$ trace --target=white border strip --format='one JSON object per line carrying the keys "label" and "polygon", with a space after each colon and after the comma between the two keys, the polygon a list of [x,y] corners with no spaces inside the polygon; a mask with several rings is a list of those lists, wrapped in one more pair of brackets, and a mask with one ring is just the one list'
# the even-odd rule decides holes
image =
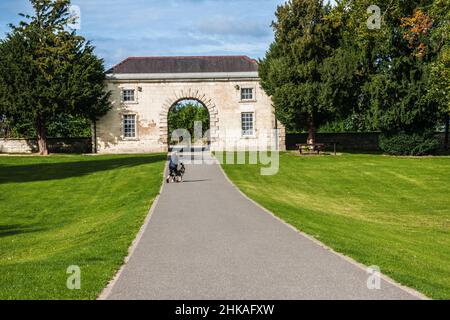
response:
{"label": "white border strip", "polygon": [[[246,199],[258,207],[271,216],[275,219],[302,236],[313,242],[321,247],[345,260],[355,266],[367,272],[368,267],[358,262],[352,258],[336,251],[321,242],[315,238],[299,230],[293,226],[289,224],[261,205],[249,197],[236,186],[227,175],[224,170],[222,166],[214,155],[212,155],[216,160],[216,162],[220,169],[222,173],[231,185]],[[381,278],[392,285],[406,292],[419,299],[424,300],[430,300],[432,299],[421,293],[416,290],[406,286],[402,285],[391,278],[381,273]]]}
{"label": "white border strip", "polygon": [[128,255],[129,256],[125,257],[123,265],[121,266],[119,270],[97,298],[97,300],[107,300],[129,261],[131,257],[135,251],[142,238],[150,223],[156,208],[161,195],[164,189],[165,183],[165,174],[167,171],[168,164],[166,160],[166,162],[163,173],[163,179],[162,184],[160,188],[159,193],[155,198],[150,209],[148,214],[141,228],[131,246],[128,251]]}

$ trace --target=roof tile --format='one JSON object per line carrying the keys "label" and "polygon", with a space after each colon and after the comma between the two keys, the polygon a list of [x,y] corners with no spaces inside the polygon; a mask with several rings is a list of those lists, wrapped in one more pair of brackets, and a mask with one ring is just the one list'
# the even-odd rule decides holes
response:
{"label": "roof tile", "polygon": [[258,65],[257,61],[246,56],[186,56],[182,57],[129,57],[106,72],[109,74],[138,74],[183,73],[193,73],[248,72],[253,72],[258,71]]}

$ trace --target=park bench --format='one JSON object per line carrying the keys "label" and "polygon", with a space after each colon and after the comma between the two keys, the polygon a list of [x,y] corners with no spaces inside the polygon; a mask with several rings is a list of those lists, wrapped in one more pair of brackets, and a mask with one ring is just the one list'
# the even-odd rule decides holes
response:
{"label": "park bench", "polygon": [[319,153],[322,152],[326,146],[325,144],[320,143],[316,143],[314,144],[298,144],[296,145],[299,150],[300,154],[303,154],[305,150],[308,150],[310,152],[317,152],[317,154],[321,154]]}
{"label": "park bench", "polygon": [[[316,153],[316,151],[319,156],[322,151],[327,147],[327,144],[321,143],[316,143],[314,144],[297,144],[296,146],[299,150],[300,154],[303,154],[305,150]],[[331,144],[333,145],[334,155],[336,155],[337,154],[336,149],[337,142],[333,142],[329,144]]]}

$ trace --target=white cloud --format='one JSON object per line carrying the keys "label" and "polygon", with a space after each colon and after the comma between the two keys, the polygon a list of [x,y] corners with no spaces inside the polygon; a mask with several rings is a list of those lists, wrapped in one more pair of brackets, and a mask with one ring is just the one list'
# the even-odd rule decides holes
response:
{"label": "white cloud", "polygon": [[[273,38],[271,24],[277,6],[285,2],[285,0],[168,0],[164,1],[156,0],[72,0],[73,4],[77,5],[81,8],[82,24],[79,33],[89,39],[97,47],[96,51],[106,62],[107,67],[112,66],[128,56],[151,55],[186,55],[243,54],[256,58],[263,56]],[[25,11],[30,8],[25,0],[0,0],[0,32],[6,32],[8,23],[18,21],[17,13]]]}

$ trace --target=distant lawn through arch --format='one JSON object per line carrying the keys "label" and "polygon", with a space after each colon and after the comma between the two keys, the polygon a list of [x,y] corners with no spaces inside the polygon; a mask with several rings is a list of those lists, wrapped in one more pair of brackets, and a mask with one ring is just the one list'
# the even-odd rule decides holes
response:
{"label": "distant lawn through arch", "polygon": [[[169,144],[171,145],[179,143],[181,141],[174,139],[172,135],[175,130],[184,129],[188,131],[191,136],[191,143],[206,145],[209,143],[209,137],[205,135],[210,128],[210,117],[208,109],[199,101],[190,99],[185,99],[177,102],[169,111],[168,117],[169,137]],[[201,139],[196,140],[195,131],[195,122],[201,123],[202,125]]]}

